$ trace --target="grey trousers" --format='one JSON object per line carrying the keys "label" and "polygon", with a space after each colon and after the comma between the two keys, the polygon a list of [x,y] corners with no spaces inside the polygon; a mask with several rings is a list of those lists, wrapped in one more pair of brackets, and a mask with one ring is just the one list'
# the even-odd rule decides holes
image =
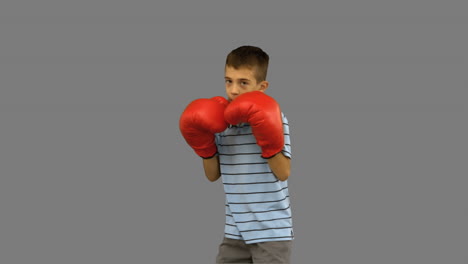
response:
{"label": "grey trousers", "polygon": [[216,264],[225,263],[276,263],[289,264],[290,260],[292,241],[275,241],[263,242],[251,244],[247,244],[242,240],[231,239],[224,237],[223,241],[219,246],[219,251],[216,260]]}

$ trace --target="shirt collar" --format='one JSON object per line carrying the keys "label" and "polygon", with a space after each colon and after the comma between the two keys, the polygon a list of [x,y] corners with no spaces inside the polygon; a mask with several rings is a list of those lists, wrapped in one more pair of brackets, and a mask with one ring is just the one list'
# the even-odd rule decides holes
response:
{"label": "shirt collar", "polygon": [[228,127],[230,128],[235,127],[239,128],[250,125],[247,123],[238,123],[240,124],[232,125],[230,123]]}

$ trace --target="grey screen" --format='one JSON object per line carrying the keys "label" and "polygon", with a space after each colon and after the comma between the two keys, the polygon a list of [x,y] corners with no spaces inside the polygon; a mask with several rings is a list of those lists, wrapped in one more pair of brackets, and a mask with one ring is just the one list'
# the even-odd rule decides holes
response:
{"label": "grey screen", "polygon": [[259,46],[270,55],[268,94],[277,100],[290,122],[293,160],[289,181],[295,236],[291,263],[390,263],[466,263],[467,161],[467,2],[459,1],[273,1],[37,1],[2,1],[0,5],[0,262],[9,264],[118,263],[213,263],[224,232],[224,194],[220,180],[213,183],[205,179],[201,160],[185,142],[179,131],[178,120],[185,106],[194,99],[225,95],[223,79],[225,58],[229,51],[241,45]]}

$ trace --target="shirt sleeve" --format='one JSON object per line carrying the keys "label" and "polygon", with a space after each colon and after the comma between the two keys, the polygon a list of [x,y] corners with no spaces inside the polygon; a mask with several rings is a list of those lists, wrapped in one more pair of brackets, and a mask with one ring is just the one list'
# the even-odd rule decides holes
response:
{"label": "shirt sleeve", "polygon": [[219,147],[220,141],[220,134],[218,133],[216,133],[214,134],[215,138],[215,142],[217,149],[217,153],[214,155],[219,155],[219,153],[220,145]]}
{"label": "shirt sleeve", "polygon": [[216,146],[218,147],[219,143],[219,133],[215,133],[214,136]]}
{"label": "shirt sleeve", "polygon": [[283,155],[289,158],[291,158],[292,157],[290,136],[290,132],[288,120],[284,114],[283,112],[282,114],[283,127],[284,139],[284,145],[282,151]]}

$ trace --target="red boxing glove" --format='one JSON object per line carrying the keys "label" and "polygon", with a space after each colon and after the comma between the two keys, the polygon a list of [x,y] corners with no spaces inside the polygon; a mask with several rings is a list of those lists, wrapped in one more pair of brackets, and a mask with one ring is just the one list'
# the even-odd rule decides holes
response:
{"label": "red boxing glove", "polygon": [[197,99],[193,101],[186,107],[181,116],[179,122],[179,127],[182,134],[186,141],[194,150],[196,154],[203,158],[212,158],[217,152],[214,134],[224,131],[228,125],[224,119],[224,110],[229,103],[224,97],[219,96],[208,99],[206,98]]}
{"label": "red boxing glove", "polygon": [[257,143],[262,149],[262,157],[267,159],[272,157],[281,151],[284,145],[284,138],[281,113],[278,103],[271,97],[260,91],[254,91],[241,94],[228,105],[225,111],[224,117],[229,124],[235,125],[239,123],[249,123],[252,128],[253,134],[256,139]]}

